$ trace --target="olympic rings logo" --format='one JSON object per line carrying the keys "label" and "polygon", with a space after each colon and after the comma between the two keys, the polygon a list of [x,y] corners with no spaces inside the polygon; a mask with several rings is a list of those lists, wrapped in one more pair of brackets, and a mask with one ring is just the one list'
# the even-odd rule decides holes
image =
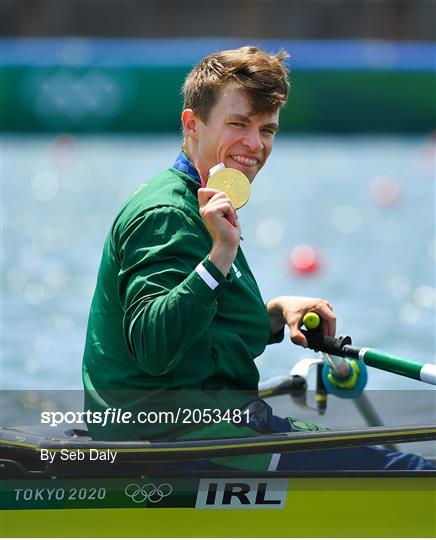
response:
{"label": "olympic rings logo", "polygon": [[147,500],[151,503],[158,503],[164,498],[168,496],[172,493],[172,486],[168,484],[162,484],[156,487],[153,483],[148,483],[142,486],[133,483],[128,485],[125,489],[125,495],[129,497],[136,503],[141,503]]}

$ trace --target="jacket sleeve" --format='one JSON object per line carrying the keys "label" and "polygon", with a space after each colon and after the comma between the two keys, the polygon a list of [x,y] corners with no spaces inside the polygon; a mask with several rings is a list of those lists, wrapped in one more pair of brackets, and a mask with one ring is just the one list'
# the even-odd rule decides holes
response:
{"label": "jacket sleeve", "polygon": [[284,338],[284,327],[278,331],[277,331],[274,335],[271,330],[270,335],[267,345],[278,343],[282,342]]}
{"label": "jacket sleeve", "polygon": [[120,269],[118,280],[120,298],[124,312],[123,328],[126,344],[134,360],[150,375],[163,375],[176,366],[184,354],[207,329],[216,313],[218,296],[231,284],[230,274],[226,279],[207,257],[210,247],[190,217],[181,210],[171,207],[163,207],[148,212],[130,223],[120,234],[118,243],[119,247]]}

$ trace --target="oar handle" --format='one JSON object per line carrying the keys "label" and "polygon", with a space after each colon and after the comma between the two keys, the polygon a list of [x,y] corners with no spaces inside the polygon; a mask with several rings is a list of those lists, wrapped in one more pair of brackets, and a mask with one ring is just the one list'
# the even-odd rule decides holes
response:
{"label": "oar handle", "polygon": [[[364,348],[359,351],[359,357],[366,365],[413,379],[428,383],[432,385],[436,385],[436,365],[428,363],[424,364],[385,353],[375,349],[366,349]],[[347,346],[343,350],[347,355]]]}
{"label": "oar handle", "polygon": [[325,336],[318,328],[309,330],[302,330],[307,340],[309,348],[318,351],[341,357],[351,358],[359,360],[370,366],[386,371],[431,384],[436,386],[436,365],[428,363],[424,364],[414,361],[384,353],[375,349],[361,348],[352,346],[352,339],[348,336],[339,336],[339,338]]}

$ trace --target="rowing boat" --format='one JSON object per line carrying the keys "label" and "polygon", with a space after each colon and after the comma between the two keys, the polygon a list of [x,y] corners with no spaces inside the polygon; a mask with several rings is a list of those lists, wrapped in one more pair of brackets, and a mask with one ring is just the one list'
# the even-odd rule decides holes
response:
{"label": "rowing boat", "polygon": [[[353,536],[349,531],[356,531],[358,536],[433,536],[435,531],[434,499],[436,488],[436,478],[432,471],[387,471],[298,472],[294,473],[272,472],[222,471],[171,472],[171,467],[180,460],[271,451],[292,451],[351,446],[365,444],[436,439],[436,426],[418,426],[413,428],[369,428],[360,430],[278,434],[239,439],[228,439],[172,443],[132,442],[94,442],[83,431],[69,430],[50,437],[18,429],[2,429],[1,471],[2,528],[4,536],[64,536],[67,532],[79,536],[204,536],[275,536],[342,536]],[[91,458],[91,452],[118,452],[116,464]],[[42,450],[50,450],[56,456],[52,463],[42,463],[40,457]],[[165,472],[153,472],[153,463],[168,460]],[[363,508],[370,519],[359,519]],[[65,452],[69,454],[68,462],[62,459]],[[77,456],[77,461],[71,461],[71,455]]]}
{"label": "rowing boat", "polygon": [[[250,472],[238,470],[210,470],[184,471],[177,465],[183,462],[222,456],[241,456],[259,453],[294,452],[379,444],[389,444],[436,440],[436,425],[388,427],[370,427],[362,429],[267,434],[244,438],[167,442],[135,441],[93,441],[83,426],[61,425],[47,433],[40,425],[1,430],[0,454],[1,526],[3,536],[154,537],[238,537],[328,537],[332,536],[397,537],[434,537],[436,532],[436,516],[434,509],[436,478],[434,471],[346,471]],[[310,365],[307,361],[293,369],[293,375],[262,385],[259,394],[272,396],[289,393],[297,403],[307,408],[305,397],[307,386],[303,376]],[[50,453],[52,460],[41,460],[42,452]],[[114,452],[118,458],[111,462]],[[312,365],[321,365],[317,359]]]}

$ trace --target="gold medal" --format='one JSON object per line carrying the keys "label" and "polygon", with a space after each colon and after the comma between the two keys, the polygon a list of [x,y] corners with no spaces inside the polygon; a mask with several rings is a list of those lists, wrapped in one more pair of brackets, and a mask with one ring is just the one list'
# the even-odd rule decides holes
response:
{"label": "gold medal", "polygon": [[245,205],[249,199],[251,190],[251,186],[249,180],[243,173],[236,169],[232,168],[222,168],[210,176],[207,183],[207,187],[219,190],[225,193],[228,197],[236,210]]}

